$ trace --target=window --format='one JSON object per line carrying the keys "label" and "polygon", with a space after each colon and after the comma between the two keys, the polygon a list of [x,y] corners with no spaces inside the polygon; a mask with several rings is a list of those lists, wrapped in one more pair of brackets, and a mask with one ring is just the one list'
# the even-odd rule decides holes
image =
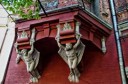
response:
{"label": "window", "polygon": [[117,15],[118,21],[119,22],[127,21],[128,19],[128,0],[115,0],[116,7],[116,11],[118,16]]}
{"label": "window", "polygon": [[58,4],[58,0],[41,0],[41,4],[42,4],[45,10],[50,10],[56,8],[57,8]]}

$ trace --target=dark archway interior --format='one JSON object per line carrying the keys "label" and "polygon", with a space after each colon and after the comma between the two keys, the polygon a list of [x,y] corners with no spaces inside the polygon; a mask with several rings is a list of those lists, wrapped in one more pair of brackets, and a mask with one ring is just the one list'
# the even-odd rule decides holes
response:
{"label": "dark archway interior", "polygon": [[[70,84],[70,82],[68,80],[69,70],[68,66],[60,56],[59,57],[58,51],[59,49],[57,43],[54,38],[46,37],[48,38],[44,38],[35,42],[35,46],[36,48],[40,53],[40,58],[38,66],[39,73],[41,74],[41,79],[39,80],[39,84],[42,84],[42,82],[49,84],[53,84],[53,82],[57,84]],[[81,82],[86,80],[85,77],[88,71],[93,65],[96,60],[97,59],[101,60],[103,57],[103,55],[99,49],[92,43],[91,42],[84,39],[81,39],[82,42],[86,45],[84,54],[82,59],[79,65],[78,64],[78,68],[81,74],[80,78]],[[80,84],[84,84],[86,83],[82,83]],[[97,53],[97,55],[94,54]]]}
{"label": "dark archway interior", "polygon": [[42,73],[45,68],[45,66],[46,68],[48,64],[52,59],[54,54],[57,54],[58,50],[58,47],[56,41],[55,42],[54,38],[44,38],[35,42],[35,47],[40,53],[40,58],[38,67],[40,72]]}

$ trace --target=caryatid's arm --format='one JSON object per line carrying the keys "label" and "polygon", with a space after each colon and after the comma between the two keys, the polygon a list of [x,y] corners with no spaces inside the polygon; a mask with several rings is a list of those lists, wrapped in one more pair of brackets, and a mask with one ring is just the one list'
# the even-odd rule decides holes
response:
{"label": "caryatid's arm", "polygon": [[35,39],[36,29],[34,28],[33,27],[32,32],[31,39]]}
{"label": "caryatid's arm", "polygon": [[79,31],[80,23],[81,22],[76,22],[76,30],[75,34],[76,32],[76,37],[77,41],[75,45],[72,47],[76,48],[77,48],[77,47],[80,43],[80,41],[81,35]]}
{"label": "caryatid's arm", "polygon": [[17,55],[16,60],[17,65],[18,64],[21,58],[21,54],[19,50],[18,49],[18,43],[16,42],[14,46],[15,46]]}
{"label": "caryatid's arm", "polygon": [[59,47],[64,49],[65,48],[61,43],[60,45],[59,38],[60,37],[55,37],[55,41],[56,40]]}
{"label": "caryatid's arm", "polygon": [[35,36],[36,31],[34,27],[32,30],[31,40],[30,38],[30,44],[31,48],[29,52],[28,51],[28,56],[31,56],[32,52],[33,54],[34,48]]}
{"label": "caryatid's arm", "polygon": [[79,45],[81,41],[80,42],[81,34],[77,34],[78,36],[77,37],[77,41],[75,45],[72,47],[76,49],[78,45]]}
{"label": "caryatid's arm", "polygon": [[28,56],[31,56],[32,52],[33,54],[34,48],[34,41],[35,43],[34,39],[31,39],[30,42],[31,49],[30,50],[28,53]]}
{"label": "caryatid's arm", "polygon": [[57,34],[55,38],[55,40],[56,40],[59,47],[64,49],[65,47],[64,46],[60,44],[60,39],[59,41],[60,37],[60,34],[59,36],[60,32],[60,25],[57,25]]}

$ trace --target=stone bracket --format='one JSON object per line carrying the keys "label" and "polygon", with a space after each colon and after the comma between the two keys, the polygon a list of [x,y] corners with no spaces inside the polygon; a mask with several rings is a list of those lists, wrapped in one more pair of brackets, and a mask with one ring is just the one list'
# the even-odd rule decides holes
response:
{"label": "stone bracket", "polygon": [[101,40],[101,49],[104,54],[105,54],[107,49],[106,50],[106,45],[105,40],[106,40],[104,36],[103,36]]}
{"label": "stone bracket", "polygon": [[20,61],[20,59],[22,59],[26,65],[27,72],[30,74],[30,82],[34,82],[34,83],[38,82],[38,80],[40,77],[39,73],[37,69],[37,66],[39,62],[40,53],[34,48],[34,45],[36,33],[36,29],[34,28],[33,28],[30,33],[30,37],[28,37],[28,34],[24,29],[21,33],[21,35],[18,34],[18,37],[16,42],[15,45],[17,56],[16,61],[17,65]]}
{"label": "stone bracket", "polygon": [[[70,70],[70,74],[69,74],[68,78],[70,82],[77,82],[75,83],[79,82],[80,73],[78,69],[77,70],[77,65],[79,64],[81,60],[85,49],[85,45],[81,42],[80,37],[81,39],[81,35],[79,31],[80,23],[78,22],[74,23],[76,24],[73,29],[70,24],[71,23],[66,22],[65,23],[61,29],[61,25],[59,25],[61,24],[57,25],[57,29],[58,29],[56,38],[55,38],[59,47],[60,48],[58,52],[59,54],[62,58],[68,65]],[[75,41],[72,41],[73,40]]]}
{"label": "stone bracket", "polygon": [[128,67],[125,67],[125,70],[127,78],[128,78]]}

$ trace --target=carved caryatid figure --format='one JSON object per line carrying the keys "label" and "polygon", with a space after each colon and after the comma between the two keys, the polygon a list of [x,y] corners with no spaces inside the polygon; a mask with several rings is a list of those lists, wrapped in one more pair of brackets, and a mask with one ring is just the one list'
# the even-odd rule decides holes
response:
{"label": "carved caryatid figure", "polygon": [[[85,46],[81,41],[80,39],[81,37],[81,33],[80,35],[79,31],[75,31],[77,42],[73,45],[74,44],[69,42],[63,45],[60,43],[60,35],[59,34],[60,30],[60,26],[57,26],[58,30],[58,32],[56,38],[59,48],[60,48],[58,52],[59,54],[68,65],[70,69],[70,73],[68,78],[70,82],[79,82],[80,73],[79,72],[77,68],[77,66],[80,62],[82,58],[84,52]],[[70,27],[71,27],[70,24],[66,23],[64,26],[65,29],[63,31],[66,29],[66,30],[69,29],[70,30],[69,26]],[[77,22],[76,27],[77,29],[79,25],[79,24]],[[67,25],[67,29],[66,27]],[[79,30],[78,28],[77,30]]]}
{"label": "carved caryatid figure", "polygon": [[[18,49],[18,44],[16,41],[15,45],[17,54],[16,63],[19,63],[20,59],[21,59],[25,62],[27,70],[27,72],[29,72],[31,76],[30,78],[30,82],[38,82],[38,80],[40,77],[40,76],[37,70],[37,66],[39,61],[40,53],[34,48],[34,44],[35,40],[34,41],[35,33],[35,28],[34,30],[33,28],[32,33],[30,41],[30,44],[31,48],[30,49],[24,48],[26,49]],[[20,38],[26,38],[27,37],[27,33],[24,31],[23,31]]]}

